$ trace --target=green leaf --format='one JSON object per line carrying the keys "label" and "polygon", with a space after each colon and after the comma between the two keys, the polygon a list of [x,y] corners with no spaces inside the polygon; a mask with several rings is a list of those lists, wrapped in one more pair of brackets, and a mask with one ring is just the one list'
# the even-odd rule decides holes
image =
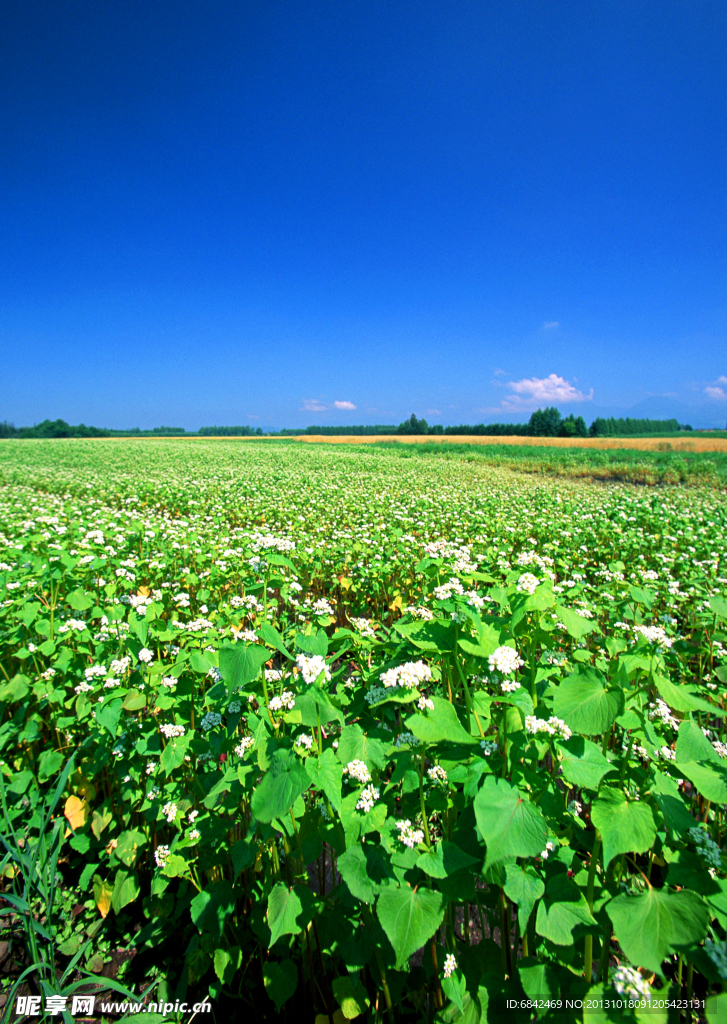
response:
{"label": "green leaf", "polygon": [[341,809],[343,768],[334,751],[330,747],[325,749],[319,757],[307,757],[304,763],[306,771],[311,783],[315,788],[324,792],[334,810],[339,813]]}
{"label": "green leaf", "polygon": [[260,822],[269,822],[287,815],[298,797],[310,786],[310,780],[307,771],[288,750],[276,750],[271,757],[270,766],[252,795],[251,808],[254,815]]}
{"label": "green leaf", "polygon": [[661,974],[662,961],[673,953],[688,949],[705,938],[709,921],[709,909],[704,899],[698,894],[685,889],[673,893],[650,888],[645,892],[635,896],[623,894],[610,901],[606,908],[621,948],[633,964]]}
{"label": "green leaf", "polygon": [[671,831],[680,833],[686,831],[698,824],[690,813],[674,779],[660,771],[653,769],[653,780],[650,791],[656,800],[663,815],[667,828]]}
{"label": "green leaf", "polygon": [[182,765],[189,749],[190,737],[186,735],[181,737],[173,738],[167,741],[160,759],[160,765],[168,777],[174,770]]}
{"label": "green leaf", "polygon": [[7,701],[18,702],[24,698],[28,693],[30,689],[28,678],[22,674],[18,674],[9,681],[0,686],[0,701],[7,702]]}
{"label": "green leaf", "polygon": [[568,740],[557,744],[561,755],[561,765],[563,777],[573,786],[585,788],[596,791],[603,777],[609,773],[615,771],[597,745],[589,740],[579,736],[573,736]]}
{"label": "green leaf", "polygon": [[727,804],[727,770],[719,764],[701,761],[703,762],[681,762],[678,766],[679,774],[687,778],[694,784],[701,795],[707,799],[717,804]]}
{"label": "green leaf", "polygon": [[196,895],[189,906],[192,920],[200,931],[209,932],[215,940],[220,940],[227,920],[235,906],[235,899],[231,885],[226,879],[212,884]]}
{"label": "green leaf", "polygon": [[679,727],[676,748],[676,763],[679,764],[683,762],[712,761],[720,764],[720,758],[713,746],[705,736],[698,724],[692,720],[682,721]]}
{"label": "green leaf", "polygon": [[486,777],[474,801],[474,808],[478,830],[488,846],[485,870],[497,862],[520,857],[529,857],[539,855],[545,847],[548,836],[548,828],[539,809],[507,781],[490,775]]}
{"label": "green leaf", "polygon": [[189,663],[193,671],[206,676],[215,663],[211,656],[210,652],[197,651],[193,651],[190,658]]}
{"label": "green leaf", "polygon": [[710,607],[717,617],[718,618],[727,621],[727,601],[724,597],[716,596],[712,596],[709,600]]}
{"label": "green leaf", "polygon": [[257,644],[246,645],[239,643],[224,645],[219,650],[219,666],[221,674],[229,692],[238,687],[244,687],[257,679],[262,666],[269,658],[269,653],[265,647]]}
{"label": "green leaf", "polygon": [[359,725],[349,725],[344,728],[340,737],[337,755],[342,764],[347,764],[353,760],[363,760],[369,768],[375,768],[382,769],[386,763],[383,744],[377,739],[368,737]]}
{"label": "green leaf", "polygon": [[146,845],[147,841],[143,832],[135,829],[122,832],[118,838],[114,853],[128,867],[133,867],[138,857],[139,852],[142,847]]}
{"label": "green leaf", "polygon": [[214,950],[214,969],[219,981],[229,986],[231,984],[235,974],[240,968],[242,960],[242,952],[240,946],[233,946],[225,949],[220,947]]}
{"label": "green leaf", "polygon": [[263,961],[263,980],[265,989],[268,995],[273,1001],[279,1014],[284,1003],[295,993],[298,982],[298,974],[296,966],[292,960],[286,959],[279,962]]}
{"label": "green leaf", "polygon": [[348,1019],[353,1019],[365,1013],[370,1004],[366,990],[359,980],[348,975],[344,975],[333,980],[332,985],[333,994],[340,1007],[344,1017]]}
{"label": "green leaf", "polygon": [[443,920],[446,907],[446,900],[440,892],[424,888],[414,889],[406,885],[400,888],[393,886],[384,889],[378,898],[376,909],[377,916],[395,952],[398,969],[407,969],[409,957],[426,943],[436,932]]}
{"label": "green leaf", "polygon": [[76,611],[82,611],[91,607],[95,604],[95,600],[92,598],[87,596],[83,590],[77,589],[69,594],[66,599],[67,603]]}
{"label": "green leaf", "polygon": [[298,648],[305,653],[312,655],[319,655],[325,657],[328,652],[328,639],[324,629],[319,629],[316,634],[306,635],[302,633],[298,633],[295,639],[295,643]]}
{"label": "green leaf", "polygon": [[556,607],[556,613],[560,622],[562,622],[570,636],[577,640],[591,632],[599,631],[599,627],[597,621],[581,616],[577,612],[562,605],[558,604]]}
{"label": "green leaf", "polygon": [[285,657],[289,660],[294,660],[292,655],[285,645],[279,632],[270,623],[263,623],[255,629],[260,639],[267,645],[276,649]]}
{"label": "green leaf", "polygon": [[712,704],[696,695],[691,690],[686,684],[676,685],[666,678],[660,675],[655,675],[654,680],[661,697],[673,709],[683,714],[693,711],[706,711],[719,717],[724,717],[724,712],[716,705]]}
{"label": "green leaf", "polygon": [[344,722],[343,714],[331,701],[327,694],[314,684],[310,684],[304,693],[296,698],[295,708],[300,714],[300,720],[303,725],[314,727],[319,724],[323,726],[330,722],[340,722],[342,726]]}
{"label": "green leaf", "polygon": [[556,689],[553,706],[554,715],[563,719],[573,731],[587,735],[601,735],[610,729],[623,707],[623,693],[619,690],[606,690],[602,675],[594,669],[587,669],[565,678]]}
{"label": "green leaf", "polygon": [[536,932],[557,945],[566,946],[574,943],[573,929],[581,925],[596,925],[596,921],[588,909],[588,905],[578,885],[563,872],[550,879],[538,907],[536,918]]}
{"label": "green leaf", "polygon": [[135,689],[131,689],[123,701],[122,707],[126,710],[130,711],[139,710],[147,705],[147,698],[145,694],[141,693]]}
{"label": "green leaf", "polygon": [[38,781],[42,783],[46,781],[58,772],[63,764],[63,756],[60,752],[52,751],[45,751],[40,757],[38,764]]}
{"label": "green leaf", "polygon": [[525,929],[532,910],[537,900],[541,898],[545,890],[545,884],[532,866],[525,866],[514,863],[510,863],[505,866],[506,880],[503,888],[509,899],[518,906],[518,919],[521,933],[525,935]]}
{"label": "green leaf", "polygon": [[435,744],[441,742],[449,742],[472,745],[478,743],[479,739],[472,736],[464,729],[457,715],[454,705],[447,700],[439,697],[433,697],[434,709],[424,713],[417,713],[410,716],[406,719],[406,728],[414,734],[418,739],[427,744]]}
{"label": "green leaf", "polygon": [[727,992],[723,992],[719,994],[711,996],[707,999],[705,1007],[707,1024],[723,1024],[727,1019]]}
{"label": "green leaf", "polygon": [[381,888],[369,878],[367,859],[363,848],[360,843],[348,848],[338,859],[337,864],[340,874],[353,896],[365,903],[369,904],[373,903]]}
{"label": "green leaf", "polygon": [[592,805],[591,816],[593,823],[602,836],[604,864],[605,869],[614,857],[622,853],[644,853],[652,847],[656,837],[656,826],[652,809],[646,803],[634,800],[630,801],[621,790],[605,789]]}
{"label": "green leaf", "polygon": [[114,912],[118,913],[127,905],[135,900],[140,893],[140,889],[137,877],[135,873],[129,873],[123,870],[118,870],[115,877],[114,886],[111,898],[111,902]]}
{"label": "green leaf", "polygon": [[446,878],[461,869],[472,868],[477,864],[477,860],[465,852],[454,843],[443,840],[425,853],[419,855],[416,866],[431,877],[441,879]]}
{"label": "green leaf", "polygon": [[559,998],[560,994],[560,989],[557,978],[548,964],[536,962],[532,959],[518,961],[518,971],[523,989],[528,998],[538,1006],[545,1007],[538,1016],[546,1014],[549,1003]]}
{"label": "green leaf", "polygon": [[291,888],[279,881],[274,887],[268,899],[267,922],[271,932],[269,948],[272,948],[280,937],[287,934],[297,934],[308,924],[311,919],[314,902],[314,896],[306,886],[296,885]]}
{"label": "green leaf", "polygon": [[111,735],[115,739],[118,724],[122,710],[122,701],[119,699],[108,701],[96,709],[96,722]]}

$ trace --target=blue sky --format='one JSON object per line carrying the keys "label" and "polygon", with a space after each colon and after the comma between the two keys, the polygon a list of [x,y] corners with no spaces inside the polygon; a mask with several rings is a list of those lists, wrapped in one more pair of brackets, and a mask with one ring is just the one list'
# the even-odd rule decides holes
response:
{"label": "blue sky", "polygon": [[727,7],[712,1],[531,0],[236,2],[25,0],[7,6],[0,41],[0,416],[23,426],[49,416],[113,427],[247,423],[266,426],[399,421],[413,412],[441,423],[526,419],[539,404],[583,414],[676,416],[697,426],[723,425],[727,417],[727,274],[724,182],[727,177],[727,65],[724,54]]}

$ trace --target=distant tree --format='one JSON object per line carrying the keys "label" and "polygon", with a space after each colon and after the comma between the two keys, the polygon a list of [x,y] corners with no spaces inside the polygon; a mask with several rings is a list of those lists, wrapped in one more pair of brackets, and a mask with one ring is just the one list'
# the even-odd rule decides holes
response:
{"label": "distant tree", "polygon": [[528,425],[528,433],[532,436],[547,436],[554,437],[559,435],[561,424],[561,415],[559,411],[556,407],[548,407],[543,410],[539,409],[531,415]]}
{"label": "distant tree", "polygon": [[413,412],[409,419],[400,424],[396,433],[408,435],[426,435],[429,431],[426,419],[418,419]]}
{"label": "distant tree", "polygon": [[559,436],[564,437],[588,437],[588,430],[585,421],[582,416],[575,417],[573,414],[571,414],[562,421],[559,430]]}
{"label": "distant tree", "polygon": [[17,436],[18,431],[16,429],[13,424],[7,421],[2,421],[0,424],[0,438],[8,438]]}

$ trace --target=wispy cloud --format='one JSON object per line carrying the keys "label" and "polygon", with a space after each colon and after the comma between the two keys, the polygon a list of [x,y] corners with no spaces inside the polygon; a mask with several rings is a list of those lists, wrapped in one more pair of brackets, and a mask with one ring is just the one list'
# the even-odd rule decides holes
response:
{"label": "wispy cloud", "polygon": [[429,415],[441,415],[441,410],[434,408],[430,408],[432,409],[426,409],[426,414]]}
{"label": "wispy cloud", "polygon": [[308,400],[304,400],[302,411],[313,412],[318,412],[325,411],[326,407],[317,399],[312,399]]}
{"label": "wispy cloud", "polygon": [[501,402],[502,411],[528,411],[547,404],[569,404],[591,400],[593,396],[593,388],[587,395],[559,375],[553,373],[543,378],[534,377],[508,382],[506,386],[513,392]]}
{"label": "wispy cloud", "polygon": [[357,408],[355,404],[349,401],[345,400],[337,400],[333,402],[334,408],[340,410],[354,410]]}
{"label": "wispy cloud", "polygon": [[547,330],[557,328],[561,325],[558,321],[547,321],[543,323],[543,328]]}
{"label": "wispy cloud", "polygon": [[723,385],[727,385],[727,376],[721,375],[714,383],[704,387],[704,393],[710,398],[716,400],[723,400],[727,399],[727,391]]}

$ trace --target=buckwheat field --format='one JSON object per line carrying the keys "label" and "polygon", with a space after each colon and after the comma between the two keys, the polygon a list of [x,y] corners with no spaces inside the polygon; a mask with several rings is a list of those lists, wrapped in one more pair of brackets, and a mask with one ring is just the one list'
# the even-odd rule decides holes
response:
{"label": "buckwheat field", "polygon": [[[102,992],[147,1004],[209,998],[214,1021],[427,1022],[727,1021],[727,736],[727,505],[723,488],[598,483],[527,474],[475,460],[385,449],[259,441],[0,441],[0,756],[3,850],[0,862],[1,988],[8,1009],[18,993]],[[134,1016],[151,1022],[180,1019],[140,1008]]]}

